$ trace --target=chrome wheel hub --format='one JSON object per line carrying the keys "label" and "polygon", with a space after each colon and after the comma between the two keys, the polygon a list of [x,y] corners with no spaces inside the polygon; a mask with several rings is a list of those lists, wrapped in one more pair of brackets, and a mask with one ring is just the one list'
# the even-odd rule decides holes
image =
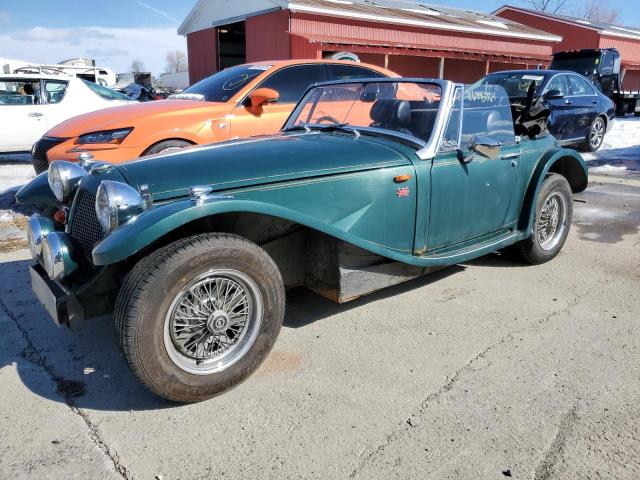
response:
{"label": "chrome wheel hub", "polygon": [[536,233],[539,245],[544,250],[552,250],[561,240],[566,228],[566,217],[567,213],[565,197],[556,192],[552,192],[545,200],[542,206],[537,224],[537,229]]}
{"label": "chrome wheel hub", "polygon": [[164,344],[168,355],[175,365],[188,372],[199,375],[205,375],[222,371],[234,364],[248,352],[255,341],[259,332],[263,311],[263,303],[259,288],[252,279],[242,272],[234,270],[211,270],[188,283],[175,297],[165,318],[164,333]]}
{"label": "chrome wheel hub", "polygon": [[604,136],[604,123],[601,118],[597,118],[593,124],[590,133],[590,142],[593,148],[599,147],[603,140]]}

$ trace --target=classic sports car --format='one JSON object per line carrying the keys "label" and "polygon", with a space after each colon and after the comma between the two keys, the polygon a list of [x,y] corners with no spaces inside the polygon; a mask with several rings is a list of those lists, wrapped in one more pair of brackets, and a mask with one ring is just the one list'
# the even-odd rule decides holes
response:
{"label": "classic sports car", "polygon": [[374,79],[324,83],[307,90],[279,134],[204,146],[115,166],[103,163],[83,166],[59,160],[16,194],[20,203],[57,203],[61,209],[52,220],[34,215],[29,222],[29,243],[36,262],[31,269],[33,291],[57,323],[71,325],[112,311],[118,340],[131,369],[150,390],[170,400],[188,402],[209,398],[238,384],[259,366],[275,343],[285,312],[285,288],[302,285],[340,303],[425,273],[509,247],[531,264],[550,261],[564,245],[572,220],[572,192],[585,190],[589,178],[578,153],[563,149],[540,126],[539,118],[530,126],[523,115],[514,123],[506,92],[499,86],[465,91],[465,86],[445,81],[418,79]]}

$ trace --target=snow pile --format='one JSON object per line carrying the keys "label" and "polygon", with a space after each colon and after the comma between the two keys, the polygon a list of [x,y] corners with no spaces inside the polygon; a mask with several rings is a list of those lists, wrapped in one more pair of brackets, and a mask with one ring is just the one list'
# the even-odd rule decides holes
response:
{"label": "snow pile", "polygon": [[617,118],[611,131],[606,134],[603,144],[600,150],[594,153],[582,153],[583,158],[587,163],[590,173],[597,174],[612,174],[616,175],[625,174],[640,174],[640,118],[627,117],[625,118]]}

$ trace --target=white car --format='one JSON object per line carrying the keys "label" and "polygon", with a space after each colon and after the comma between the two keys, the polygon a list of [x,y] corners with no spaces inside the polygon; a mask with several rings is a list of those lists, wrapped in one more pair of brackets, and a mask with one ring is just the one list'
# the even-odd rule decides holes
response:
{"label": "white car", "polygon": [[0,152],[5,153],[30,151],[34,143],[40,139],[45,132],[62,122],[75,116],[105,108],[134,102],[128,97],[106,87],[77,78],[63,75],[27,74],[0,75]]}

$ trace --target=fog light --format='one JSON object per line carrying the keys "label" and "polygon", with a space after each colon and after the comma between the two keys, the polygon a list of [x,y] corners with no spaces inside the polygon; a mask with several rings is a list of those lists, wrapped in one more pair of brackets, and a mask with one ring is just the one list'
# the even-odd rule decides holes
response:
{"label": "fog light", "polygon": [[40,260],[42,253],[42,247],[45,237],[50,233],[54,231],[54,227],[53,222],[49,219],[36,214],[35,214],[28,220],[27,231],[28,243],[33,259]]}
{"label": "fog light", "polygon": [[63,279],[76,270],[78,266],[73,260],[70,253],[71,249],[67,239],[65,235],[59,232],[51,232],[45,238],[42,245],[42,253],[44,268],[51,279],[58,280]]}

